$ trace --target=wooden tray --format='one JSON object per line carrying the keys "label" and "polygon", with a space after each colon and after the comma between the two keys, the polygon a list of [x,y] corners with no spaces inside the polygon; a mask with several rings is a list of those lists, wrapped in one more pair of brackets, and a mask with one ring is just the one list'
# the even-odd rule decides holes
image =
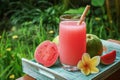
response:
{"label": "wooden tray", "polygon": [[105,50],[107,51],[102,53],[104,54],[112,50],[116,50],[117,52],[117,56],[115,62],[113,64],[109,65],[106,66],[101,64],[98,66],[100,70],[100,72],[96,74],[91,74],[87,76],[83,75],[80,71],[74,72],[69,72],[63,69],[61,65],[59,64],[57,64],[49,68],[47,68],[43,66],[40,64],[39,64],[34,60],[29,60],[22,58],[22,62],[23,72],[29,75],[38,80],[44,80],[42,79],[47,80],[103,80],[116,71],[120,68],[119,65],[120,67],[120,45],[119,45],[115,43],[110,42],[103,40],[102,41],[103,45],[105,46],[107,50]]}

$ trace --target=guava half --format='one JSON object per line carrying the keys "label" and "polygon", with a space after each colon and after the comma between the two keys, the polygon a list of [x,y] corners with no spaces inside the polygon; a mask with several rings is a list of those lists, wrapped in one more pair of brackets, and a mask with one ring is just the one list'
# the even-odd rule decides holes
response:
{"label": "guava half", "polygon": [[107,65],[111,64],[115,61],[116,57],[116,50],[114,50],[102,56],[101,57],[101,63]]}
{"label": "guava half", "polygon": [[34,57],[36,61],[44,66],[49,67],[50,67],[55,64],[55,63],[57,60],[59,55],[58,50],[56,44],[48,40],[47,40],[45,41],[44,41],[40,44],[39,44],[34,53]]}

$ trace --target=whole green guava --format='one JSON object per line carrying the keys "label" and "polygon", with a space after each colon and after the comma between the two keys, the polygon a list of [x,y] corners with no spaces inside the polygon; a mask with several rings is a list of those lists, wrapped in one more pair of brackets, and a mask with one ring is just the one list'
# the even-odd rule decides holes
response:
{"label": "whole green guava", "polygon": [[59,35],[58,35],[51,41],[54,42],[57,46],[59,43]]}
{"label": "whole green guava", "polygon": [[101,40],[100,39],[100,38],[93,34],[87,34],[86,37],[86,52],[90,54],[91,58],[92,57],[99,55],[99,56],[102,55],[103,49],[103,45]]}

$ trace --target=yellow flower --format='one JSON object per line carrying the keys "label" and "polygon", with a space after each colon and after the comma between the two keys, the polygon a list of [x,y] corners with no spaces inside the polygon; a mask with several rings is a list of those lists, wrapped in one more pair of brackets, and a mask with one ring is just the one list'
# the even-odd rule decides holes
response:
{"label": "yellow flower", "polygon": [[14,79],[15,77],[14,73],[13,75],[12,73],[9,77],[10,79]]}
{"label": "yellow flower", "polygon": [[19,36],[15,35],[11,37],[14,39],[17,39],[18,37]]}
{"label": "yellow flower", "polygon": [[55,32],[52,30],[50,30],[49,33],[52,34]]}
{"label": "yellow flower", "polygon": [[80,69],[83,74],[88,75],[91,73],[98,73],[99,71],[100,70],[96,67],[99,65],[100,61],[100,57],[99,56],[95,56],[91,58],[90,59],[90,55],[88,53],[84,53],[82,57],[82,60],[79,61],[77,65],[78,69]]}
{"label": "yellow flower", "polygon": [[6,51],[11,51],[11,48],[7,48]]}
{"label": "yellow flower", "polygon": [[95,20],[100,21],[102,19],[99,17],[95,17]]}
{"label": "yellow flower", "polygon": [[11,31],[16,31],[16,26],[13,26],[11,29]]}

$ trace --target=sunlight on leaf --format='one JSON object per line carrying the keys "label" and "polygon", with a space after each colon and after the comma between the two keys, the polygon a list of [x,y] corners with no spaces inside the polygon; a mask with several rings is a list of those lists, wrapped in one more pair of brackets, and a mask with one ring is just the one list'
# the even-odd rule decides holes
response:
{"label": "sunlight on leaf", "polygon": [[85,8],[86,7],[81,7],[77,9],[70,9],[64,12],[64,13],[69,14],[82,14]]}
{"label": "sunlight on leaf", "polygon": [[91,0],[91,4],[94,6],[103,6],[105,1],[106,0]]}

